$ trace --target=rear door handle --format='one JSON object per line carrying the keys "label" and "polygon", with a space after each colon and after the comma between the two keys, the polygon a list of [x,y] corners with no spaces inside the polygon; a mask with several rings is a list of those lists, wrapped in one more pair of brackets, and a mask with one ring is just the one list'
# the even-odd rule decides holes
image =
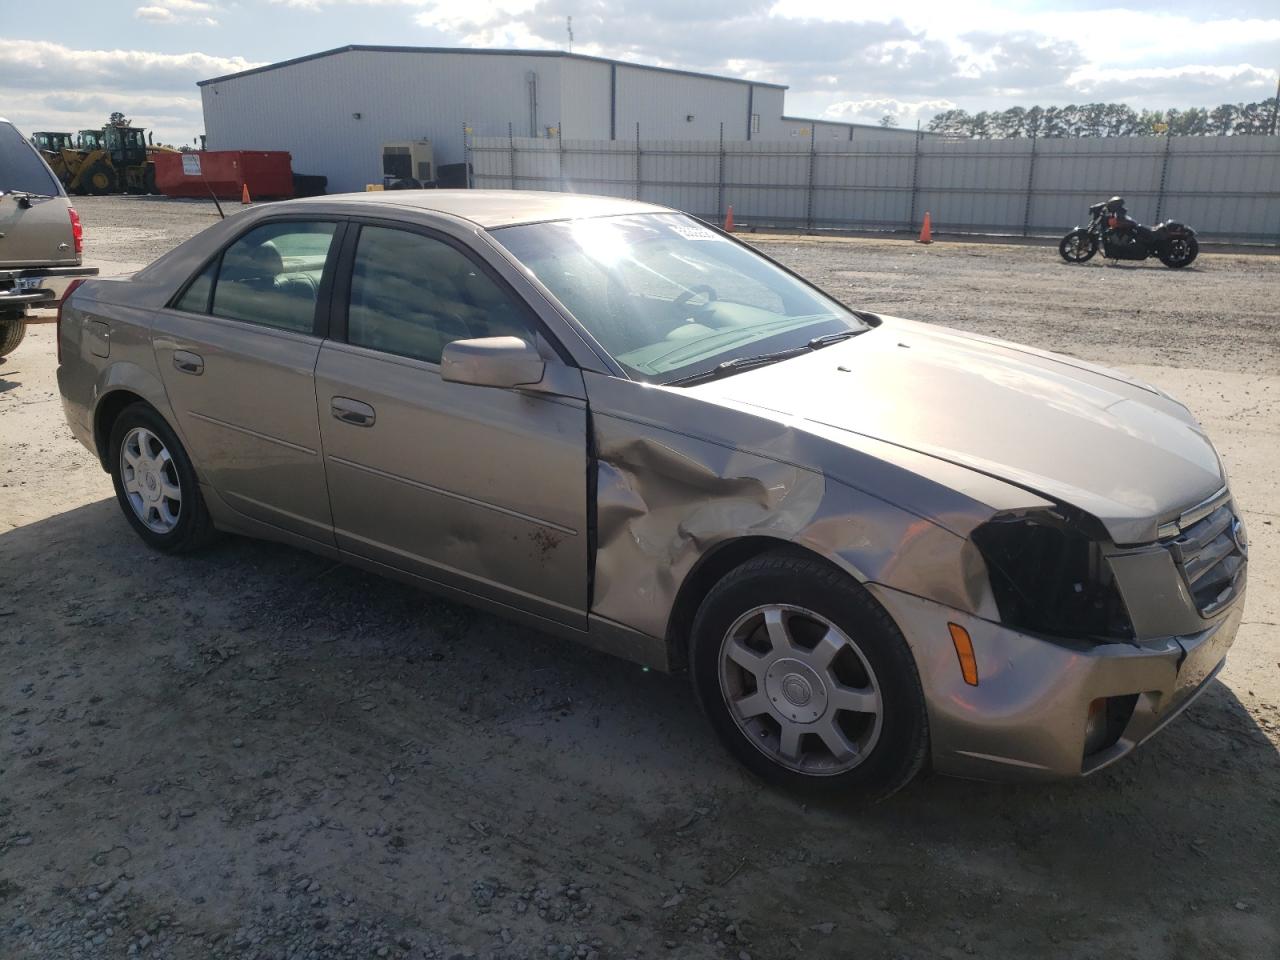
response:
{"label": "rear door handle", "polygon": [[349,424],[366,427],[374,425],[376,417],[374,408],[368,404],[348,398],[335,396],[331,398],[331,413],[337,419]]}
{"label": "rear door handle", "polygon": [[173,353],[173,362],[175,367],[182,372],[194,375],[203,374],[204,366],[203,358],[196,354],[187,351],[179,350]]}

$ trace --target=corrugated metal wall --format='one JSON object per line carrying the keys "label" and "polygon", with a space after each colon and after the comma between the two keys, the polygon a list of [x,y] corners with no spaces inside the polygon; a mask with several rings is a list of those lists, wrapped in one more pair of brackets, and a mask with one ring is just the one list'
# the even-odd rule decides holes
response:
{"label": "corrugated metal wall", "polygon": [[[358,190],[381,179],[381,144],[392,141],[427,138],[433,141],[437,164],[463,161],[463,125],[469,122],[476,135],[506,136],[509,122],[517,135],[529,135],[534,122],[541,131],[560,122],[561,58],[508,55],[442,54],[421,55],[351,51],[201,86],[208,149],[287,150],[292,154],[294,172],[329,176],[329,192]],[[538,77],[537,115],[533,118],[527,81],[530,71]],[[591,134],[607,136],[607,127]]]}
{"label": "corrugated metal wall", "polygon": [[732,203],[737,221],[761,225],[917,230],[927,210],[937,231],[1028,235],[1059,235],[1087,218],[1088,204],[1118,194],[1126,197],[1131,214],[1149,224],[1170,216],[1191,224],[1206,239],[1280,244],[1280,136],[959,141],[934,138],[823,140],[816,131],[807,141],[704,142],[642,139],[637,141],[545,140],[475,138],[470,145],[476,187],[561,190],[639,198],[719,221]]}

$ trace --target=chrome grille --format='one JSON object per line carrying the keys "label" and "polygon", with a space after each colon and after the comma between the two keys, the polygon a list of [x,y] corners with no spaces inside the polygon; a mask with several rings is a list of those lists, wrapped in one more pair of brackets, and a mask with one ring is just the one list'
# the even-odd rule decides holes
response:
{"label": "chrome grille", "polygon": [[1170,551],[1189,588],[1197,608],[1204,615],[1211,615],[1233,598],[1246,563],[1247,547],[1242,526],[1229,501],[1205,516],[1186,526],[1176,534],[1162,541]]}

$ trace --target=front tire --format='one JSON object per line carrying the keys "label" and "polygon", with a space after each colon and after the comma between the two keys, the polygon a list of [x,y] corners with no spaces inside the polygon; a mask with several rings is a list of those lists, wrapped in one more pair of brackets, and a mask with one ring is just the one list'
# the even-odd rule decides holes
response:
{"label": "front tire", "polygon": [[15,350],[22,342],[26,333],[26,323],[22,316],[15,317],[0,317],[0,358],[7,356]]}
{"label": "front tire", "polygon": [[1179,269],[1190,265],[1198,255],[1198,241],[1193,237],[1175,237],[1170,239],[1163,250],[1159,252],[1158,257],[1164,265],[1172,269]]}
{"label": "front tire", "polygon": [[720,739],[734,756],[761,778],[786,788],[868,801],[883,799],[909,783],[924,766],[928,749],[928,726],[923,693],[913,656],[895,623],[865,590],[843,572],[808,556],[778,551],[753,559],[727,575],[705,598],[693,623],[689,666],[697,698]]}
{"label": "front tire", "polygon": [[107,454],[117,498],[126,519],[148,546],[165,553],[191,552],[207,544],[215,535],[193,466],[176,435],[160,415],[146,403],[135,403],[125,408],[114,421],[110,433]]}
{"label": "front tire", "polygon": [[100,161],[95,163],[81,175],[81,183],[88,193],[97,196],[106,195],[117,192],[119,185],[114,169]]}
{"label": "front tire", "polygon": [[1085,263],[1095,255],[1098,249],[1098,239],[1086,230],[1081,229],[1070,232],[1061,239],[1059,246],[1059,252],[1064,261],[1074,264]]}

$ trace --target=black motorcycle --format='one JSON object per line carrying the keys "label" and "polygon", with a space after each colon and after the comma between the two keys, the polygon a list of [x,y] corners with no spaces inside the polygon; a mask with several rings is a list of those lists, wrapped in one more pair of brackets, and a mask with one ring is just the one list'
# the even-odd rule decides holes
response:
{"label": "black motorcycle", "polygon": [[1091,219],[1088,227],[1078,227],[1062,238],[1058,247],[1062,258],[1069,263],[1083,263],[1092,258],[1101,246],[1104,257],[1116,260],[1143,260],[1154,255],[1169,268],[1181,268],[1190,265],[1198,256],[1198,244],[1194,229],[1177,221],[1167,220],[1149,229],[1128,216],[1122,197],[1114,197],[1107,201],[1094,204],[1089,207]]}

